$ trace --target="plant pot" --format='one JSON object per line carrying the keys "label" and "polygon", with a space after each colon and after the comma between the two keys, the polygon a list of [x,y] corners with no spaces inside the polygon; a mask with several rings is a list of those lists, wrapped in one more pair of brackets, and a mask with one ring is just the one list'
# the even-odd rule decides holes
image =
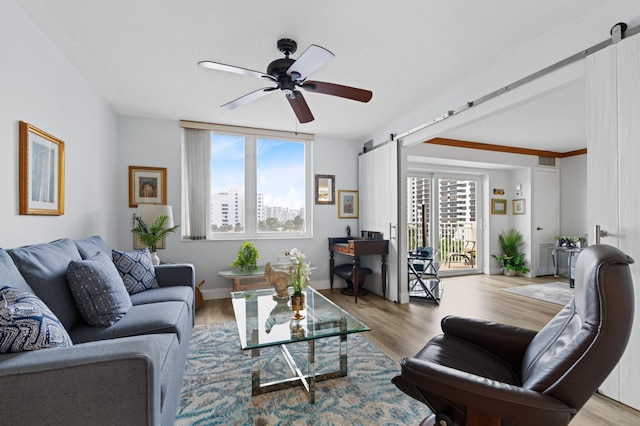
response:
{"label": "plant pot", "polygon": [[504,274],[505,276],[512,277],[516,275],[516,271],[514,269],[510,269],[510,270],[505,269]]}
{"label": "plant pot", "polygon": [[301,315],[299,311],[304,310],[305,306],[305,294],[293,294],[290,296],[291,304],[291,309],[296,312],[292,319],[297,320],[303,319],[305,315]]}
{"label": "plant pot", "polygon": [[160,260],[158,255],[157,252],[153,251],[155,252],[150,252],[151,260],[153,265],[158,265],[160,264]]}

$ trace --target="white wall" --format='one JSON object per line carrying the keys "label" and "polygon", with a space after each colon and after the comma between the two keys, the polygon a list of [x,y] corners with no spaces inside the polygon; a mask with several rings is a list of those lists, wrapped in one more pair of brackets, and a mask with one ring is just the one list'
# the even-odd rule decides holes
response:
{"label": "white wall", "polygon": [[[181,131],[177,121],[122,117],[118,117],[119,158],[116,169],[118,190],[117,210],[118,224],[118,245],[126,250],[132,248],[131,219],[135,209],[128,207],[128,165],[163,167],[167,168],[168,185],[167,192],[168,203],[174,206],[174,220],[176,224],[181,224],[181,178],[180,151]],[[313,274],[312,280],[315,288],[329,288],[329,256],[327,236],[346,236],[346,226],[350,225],[353,235],[359,232],[357,219],[338,219],[337,205],[313,205],[313,239],[255,240],[260,256],[259,263],[263,264],[270,260],[274,261],[281,250],[296,247],[304,251],[312,263],[321,268]],[[162,260],[174,262],[186,262],[195,264],[197,284],[204,279],[203,293],[206,298],[223,298],[229,296],[232,281],[216,276],[219,270],[229,269],[242,241],[182,241],[177,233],[168,237],[166,249],[158,252]],[[361,143],[318,136],[313,143],[313,174],[332,174],[336,176],[336,196],[339,189],[357,189],[357,154],[361,149]],[[345,284],[341,282],[337,286],[341,287]]]}
{"label": "white wall", "polygon": [[[21,245],[44,242],[64,237],[78,238],[101,233],[110,244],[115,242],[116,220],[112,214],[116,199],[116,187],[113,176],[117,148],[116,131],[116,115],[70,63],[12,1],[1,1],[0,7],[0,55],[2,62],[0,69],[0,139],[3,153],[0,157],[0,198],[2,202],[0,210],[0,247],[9,248]],[[65,214],[61,216],[19,216],[18,177],[18,121],[25,121],[65,142]]]}

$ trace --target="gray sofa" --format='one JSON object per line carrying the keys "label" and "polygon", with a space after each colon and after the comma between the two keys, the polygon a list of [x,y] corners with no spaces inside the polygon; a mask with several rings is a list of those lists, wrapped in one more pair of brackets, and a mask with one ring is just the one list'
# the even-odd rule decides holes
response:
{"label": "gray sofa", "polygon": [[155,266],[155,274],[159,287],[130,295],[131,307],[116,323],[106,326],[91,326],[83,319],[67,282],[67,268],[70,262],[90,258],[100,252],[111,255],[111,251],[102,238],[95,236],[80,240],[65,239],[7,250],[0,249],[0,287],[9,286],[35,295],[43,301],[64,327],[72,341],[72,346],[0,354],[0,382],[3,390],[0,399],[0,424],[29,425],[170,425],[174,423],[194,318],[194,267],[188,263]]}

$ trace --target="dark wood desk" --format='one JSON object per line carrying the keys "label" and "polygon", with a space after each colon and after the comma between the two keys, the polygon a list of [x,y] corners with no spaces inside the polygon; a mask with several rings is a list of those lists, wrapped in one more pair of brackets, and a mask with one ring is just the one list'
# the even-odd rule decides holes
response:
{"label": "dark wood desk", "polygon": [[386,297],[387,282],[386,273],[387,270],[386,259],[388,252],[388,240],[379,239],[363,238],[329,237],[328,242],[330,254],[330,280],[331,288],[333,288],[333,283],[335,262],[334,255],[336,253],[351,257],[353,266],[352,275],[352,280],[354,284],[355,302],[357,304],[358,282],[358,272],[360,256],[371,255],[381,255],[381,274],[383,297]]}

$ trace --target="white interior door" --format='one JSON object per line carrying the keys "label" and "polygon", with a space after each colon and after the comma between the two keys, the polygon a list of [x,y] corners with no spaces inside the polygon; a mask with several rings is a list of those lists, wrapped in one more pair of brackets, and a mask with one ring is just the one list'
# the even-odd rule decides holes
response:
{"label": "white interior door", "polygon": [[[385,239],[389,239],[389,253],[387,257],[387,299],[395,301],[401,301],[398,289],[398,240],[397,235],[398,213],[398,163],[397,146],[395,142],[389,142],[360,155],[358,160],[359,190],[359,230],[382,231]],[[380,259],[368,256],[362,259],[363,264],[373,269],[375,276],[367,286],[376,293],[382,295],[380,272]]]}
{"label": "white interior door", "polygon": [[534,276],[550,275],[554,273],[553,263],[551,259],[551,252],[550,248],[553,247],[555,236],[559,235],[559,219],[560,215],[559,202],[559,174],[558,169],[534,168],[533,191],[533,225],[533,248],[532,253],[534,268]]}

